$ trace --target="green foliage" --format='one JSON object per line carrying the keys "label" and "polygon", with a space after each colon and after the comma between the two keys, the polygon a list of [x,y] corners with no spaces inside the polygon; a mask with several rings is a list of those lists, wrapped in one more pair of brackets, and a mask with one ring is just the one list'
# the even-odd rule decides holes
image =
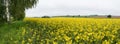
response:
{"label": "green foliage", "polygon": [[[27,9],[32,8],[36,5],[38,0],[10,0],[8,1],[9,5],[8,7],[10,15],[10,20],[16,21],[21,20],[23,20],[25,16],[25,10]],[[2,21],[2,23],[7,21],[6,8],[5,1],[7,0],[0,0],[0,21]],[[11,20],[11,18],[12,18],[12,19]]]}
{"label": "green foliage", "polygon": [[3,0],[0,0],[0,24],[2,22],[6,22],[6,18],[5,11],[5,6],[3,4]]}
{"label": "green foliage", "polygon": [[108,15],[107,18],[111,18],[112,16],[113,15]]}
{"label": "green foliage", "polygon": [[15,44],[15,42],[19,42],[19,44],[23,43],[20,41],[22,40],[24,36],[21,35],[23,30],[23,26],[24,28],[26,24],[22,21],[18,21],[10,24],[2,24],[0,27],[0,44]]}

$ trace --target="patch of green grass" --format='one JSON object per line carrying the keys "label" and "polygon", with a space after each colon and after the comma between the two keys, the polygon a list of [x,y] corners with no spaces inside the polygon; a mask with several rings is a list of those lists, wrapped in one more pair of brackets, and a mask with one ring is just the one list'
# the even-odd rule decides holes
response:
{"label": "patch of green grass", "polygon": [[21,36],[22,30],[23,32],[22,28],[26,26],[25,22],[21,21],[16,21],[16,22],[9,24],[1,24],[0,29],[0,44],[14,44],[15,42],[19,42],[22,43],[20,42],[23,36]]}

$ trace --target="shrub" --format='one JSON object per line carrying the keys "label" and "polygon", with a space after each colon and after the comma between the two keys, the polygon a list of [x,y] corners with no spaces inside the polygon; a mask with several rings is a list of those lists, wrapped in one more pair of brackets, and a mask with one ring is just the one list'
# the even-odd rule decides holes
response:
{"label": "shrub", "polygon": [[43,16],[40,18],[50,18],[50,16]]}
{"label": "shrub", "polygon": [[109,15],[108,14],[107,18],[111,18],[113,16]]}

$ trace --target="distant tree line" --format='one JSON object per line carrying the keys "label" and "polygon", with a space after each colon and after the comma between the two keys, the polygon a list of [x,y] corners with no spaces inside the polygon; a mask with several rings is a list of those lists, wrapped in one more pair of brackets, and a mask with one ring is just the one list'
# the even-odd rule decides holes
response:
{"label": "distant tree line", "polygon": [[[60,16],[52,16],[55,17],[79,17],[88,18],[92,17],[91,18],[93,17],[97,17],[101,18],[99,17],[103,18],[101,17],[108,18],[112,18],[112,15],[106,15],[102,16],[104,15],[100,15],[94,14],[96,15],[87,15],[89,16],[85,15],[87,16],[76,15],[72,15]],[[44,15],[43,18],[45,17]],[[48,15],[47,17],[49,17]]]}

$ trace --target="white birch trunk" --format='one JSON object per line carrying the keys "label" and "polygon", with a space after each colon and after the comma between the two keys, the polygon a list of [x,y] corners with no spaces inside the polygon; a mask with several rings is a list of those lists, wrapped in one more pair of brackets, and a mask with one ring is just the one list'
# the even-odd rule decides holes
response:
{"label": "white birch trunk", "polygon": [[10,18],[9,7],[9,0],[5,0],[6,11],[7,21],[8,22],[10,22]]}

